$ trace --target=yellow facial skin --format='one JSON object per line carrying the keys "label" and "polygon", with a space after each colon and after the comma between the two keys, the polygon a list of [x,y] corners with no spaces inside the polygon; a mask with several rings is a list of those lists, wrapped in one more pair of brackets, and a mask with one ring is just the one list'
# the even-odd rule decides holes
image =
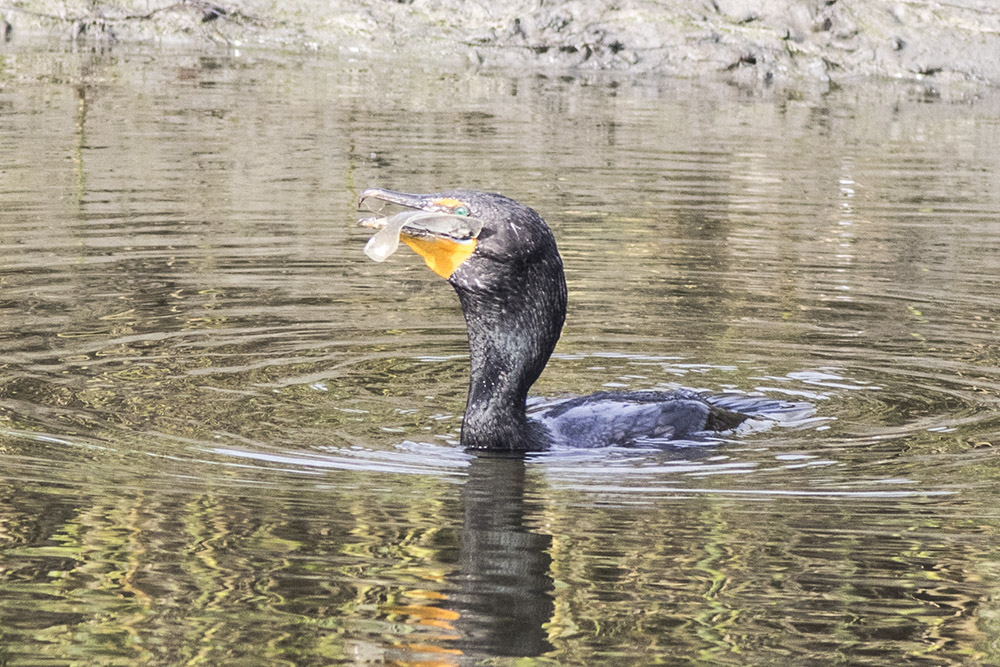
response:
{"label": "yellow facial skin", "polygon": [[439,206],[451,209],[454,209],[465,205],[462,201],[452,198],[440,198],[432,200],[432,203]]}
{"label": "yellow facial skin", "polygon": [[[424,259],[428,267],[438,275],[447,280],[454,272],[474,251],[476,247],[476,240],[457,241],[452,239],[442,238],[410,237],[404,232],[400,236],[401,240],[405,243]],[[452,198],[439,198],[432,200],[433,204],[442,208],[452,210],[466,206],[462,201]]]}
{"label": "yellow facial skin", "polygon": [[458,241],[445,238],[426,238],[408,237],[405,233],[401,235],[401,239],[418,254],[423,257],[428,267],[438,275],[447,280],[462,263],[474,252],[476,245],[476,240]]}

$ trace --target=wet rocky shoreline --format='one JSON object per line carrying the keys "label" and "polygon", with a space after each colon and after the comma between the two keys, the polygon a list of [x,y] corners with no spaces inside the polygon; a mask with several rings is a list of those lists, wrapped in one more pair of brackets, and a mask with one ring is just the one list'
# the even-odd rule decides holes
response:
{"label": "wet rocky shoreline", "polygon": [[433,0],[288,1],[238,0],[122,0],[118,2],[9,0],[0,4],[0,34],[9,45],[25,35],[48,35],[80,45],[143,41],[236,47],[259,47],[343,54],[353,57],[382,54],[414,55],[422,59],[482,67],[558,73],[613,71],[688,77],[715,77],[750,86],[810,82],[828,85],[873,78],[1000,84],[1000,5],[988,0],[870,0],[866,2],[843,0],[639,0],[584,2],[574,0],[498,3]]}

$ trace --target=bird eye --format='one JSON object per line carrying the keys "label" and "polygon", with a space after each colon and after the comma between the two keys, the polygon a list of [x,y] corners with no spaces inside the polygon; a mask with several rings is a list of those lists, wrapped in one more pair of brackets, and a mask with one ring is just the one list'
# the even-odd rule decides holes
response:
{"label": "bird eye", "polygon": [[470,213],[468,208],[464,206],[460,206],[455,208],[453,212],[455,215],[464,216],[469,216]]}

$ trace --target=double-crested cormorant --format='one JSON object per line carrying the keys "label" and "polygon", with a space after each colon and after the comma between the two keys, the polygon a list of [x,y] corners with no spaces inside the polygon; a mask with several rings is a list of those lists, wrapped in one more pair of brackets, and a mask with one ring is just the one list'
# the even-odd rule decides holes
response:
{"label": "double-crested cormorant", "polygon": [[604,392],[559,402],[544,412],[526,415],[527,392],[543,370],[559,338],[565,317],[567,294],[562,262],[551,230],[535,210],[500,194],[461,190],[430,194],[407,194],[372,187],[361,192],[359,206],[367,200],[377,200],[421,211],[466,216],[477,223],[469,226],[424,226],[418,221],[401,225],[400,238],[423,258],[433,271],[448,281],[457,292],[466,321],[470,350],[470,383],[460,442],[465,448],[500,451],[528,451],[544,449],[557,442],[580,446],[623,445],[639,441],[682,438],[697,432],[732,430],[754,413],[756,408],[775,402],[759,399],[722,397],[687,391]]}

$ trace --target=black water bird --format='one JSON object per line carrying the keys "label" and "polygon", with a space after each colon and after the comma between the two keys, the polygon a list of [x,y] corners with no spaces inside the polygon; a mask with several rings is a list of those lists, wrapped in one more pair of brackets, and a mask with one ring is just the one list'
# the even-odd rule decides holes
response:
{"label": "black water bird", "polygon": [[482,225],[478,233],[453,234],[446,231],[425,229],[418,224],[402,226],[399,238],[421,255],[433,271],[448,281],[457,292],[466,321],[470,351],[470,383],[460,443],[470,449],[500,451],[536,451],[558,442],[579,446],[626,445],[638,442],[680,439],[696,433],[731,430],[756,413],[774,410],[778,402],[759,398],[708,394],[684,390],[672,391],[604,392],[558,402],[548,409],[529,416],[526,412],[527,392],[543,370],[559,338],[566,314],[567,291],[561,257],[551,230],[535,210],[500,194],[463,190],[429,194],[408,194],[370,187],[360,194],[359,205],[375,200],[422,211],[468,216]]}

